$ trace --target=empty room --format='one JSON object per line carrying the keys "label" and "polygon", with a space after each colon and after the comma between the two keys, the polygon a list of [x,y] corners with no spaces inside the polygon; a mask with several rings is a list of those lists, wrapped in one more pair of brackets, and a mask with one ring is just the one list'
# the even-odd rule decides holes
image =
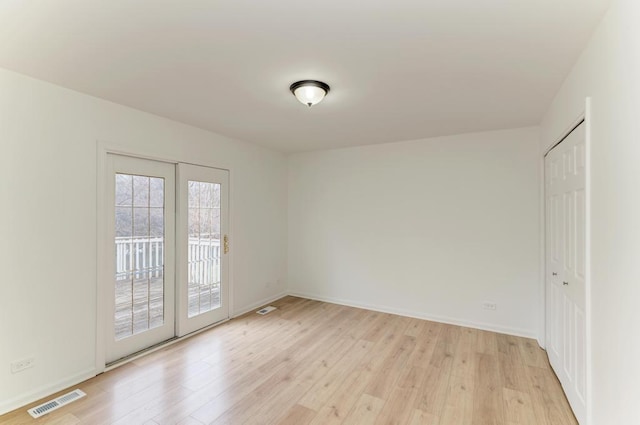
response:
{"label": "empty room", "polygon": [[640,3],[636,0],[428,0],[303,2],[291,0],[71,1],[0,0],[0,264],[5,272],[0,281],[0,424],[249,425],[405,424],[410,425],[640,425],[640,312]]}

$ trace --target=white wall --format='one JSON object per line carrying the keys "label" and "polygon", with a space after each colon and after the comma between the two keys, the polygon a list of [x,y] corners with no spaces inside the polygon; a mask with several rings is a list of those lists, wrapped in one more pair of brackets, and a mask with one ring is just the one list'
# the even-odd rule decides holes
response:
{"label": "white wall", "polygon": [[[536,127],[291,155],[289,159],[289,244],[288,279],[290,292],[309,297],[432,319],[530,336],[537,336],[540,299],[539,270],[539,133]],[[481,310],[483,301],[497,302],[497,311]]]}
{"label": "white wall", "polygon": [[640,3],[636,0],[621,0],[614,2],[548,111],[542,125],[543,135],[542,148],[546,149],[581,112],[587,95],[592,98],[591,214],[592,350],[592,425],[628,424],[640,424],[640,411],[638,407],[640,367],[640,334],[637,326],[640,320],[640,169]]}
{"label": "white wall", "polygon": [[[96,353],[96,164],[98,140],[163,157],[193,163],[220,164],[231,169],[232,268],[234,292],[233,311],[242,311],[285,291],[286,247],[286,158],[281,154],[88,96],[0,69],[0,271],[0,413],[89,376],[94,372]],[[36,357],[36,367],[14,375],[10,373],[10,362],[30,356]]]}

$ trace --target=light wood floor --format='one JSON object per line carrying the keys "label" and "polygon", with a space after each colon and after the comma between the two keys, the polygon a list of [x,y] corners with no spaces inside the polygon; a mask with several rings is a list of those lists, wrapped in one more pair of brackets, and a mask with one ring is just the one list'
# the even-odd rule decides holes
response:
{"label": "light wood floor", "polygon": [[290,297],[272,303],[279,309],[263,317],[252,313],[130,363],[78,385],[88,396],[36,420],[31,419],[24,408],[0,417],[0,424],[133,424],[232,425],[251,424],[328,425],[332,424],[485,425],[576,425],[575,420],[544,352],[533,340]]}

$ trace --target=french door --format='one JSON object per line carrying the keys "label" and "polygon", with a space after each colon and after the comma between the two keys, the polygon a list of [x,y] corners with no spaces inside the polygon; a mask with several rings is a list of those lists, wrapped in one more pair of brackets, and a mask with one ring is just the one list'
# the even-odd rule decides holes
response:
{"label": "french door", "polygon": [[546,297],[547,350],[550,362],[563,387],[568,400],[579,423],[584,424],[586,415],[587,368],[586,355],[586,201],[585,193],[586,183],[586,154],[585,123],[576,128],[557,146],[548,153],[545,159],[546,258]]}
{"label": "french door", "polygon": [[209,325],[228,318],[228,303],[222,301],[228,299],[228,257],[229,243],[226,217],[228,216],[228,171],[185,164],[178,164],[178,250],[180,261],[177,266],[178,271],[177,275],[181,283],[178,293],[179,304],[177,327],[179,337]]}
{"label": "french door", "polygon": [[107,242],[106,257],[108,276],[103,280],[108,287],[105,291],[106,331],[106,364],[111,363],[162,342],[183,335],[228,318],[228,171],[182,164],[175,164],[111,154],[107,154]]}
{"label": "french door", "polygon": [[110,290],[106,302],[108,319],[106,361],[109,363],[173,337],[175,333],[174,327],[175,261],[175,170],[173,164],[108,154],[107,165],[109,176],[107,188],[108,228],[108,239],[111,249],[106,250],[110,267]]}

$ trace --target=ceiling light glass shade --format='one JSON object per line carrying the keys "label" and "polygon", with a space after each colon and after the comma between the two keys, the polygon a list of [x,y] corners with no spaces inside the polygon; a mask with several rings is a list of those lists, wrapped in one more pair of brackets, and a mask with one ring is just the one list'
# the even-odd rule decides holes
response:
{"label": "ceiling light glass shade", "polygon": [[291,91],[300,102],[310,107],[322,101],[330,89],[327,84],[319,81],[311,80],[303,80],[292,84],[290,87]]}

